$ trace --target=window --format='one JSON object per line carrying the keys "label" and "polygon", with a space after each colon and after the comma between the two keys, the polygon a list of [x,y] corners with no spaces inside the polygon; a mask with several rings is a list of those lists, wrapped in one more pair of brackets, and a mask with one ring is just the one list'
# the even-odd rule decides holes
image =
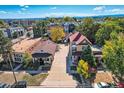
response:
{"label": "window", "polygon": [[83,45],[82,48],[82,50],[85,50],[86,49],[88,45]]}
{"label": "window", "polygon": [[73,70],[77,70],[77,67],[75,66],[71,66],[71,68],[69,69]]}
{"label": "window", "polygon": [[15,58],[15,61],[21,61],[21,59],[19,58]]}
{"label": "window", "polygon": [[49,61],[49,58],[47,58],[47,61]]}
{"label": "window", "polygon": [[72,45],[72,50],[73,52],[77,51],[77,49],[76,45]]}

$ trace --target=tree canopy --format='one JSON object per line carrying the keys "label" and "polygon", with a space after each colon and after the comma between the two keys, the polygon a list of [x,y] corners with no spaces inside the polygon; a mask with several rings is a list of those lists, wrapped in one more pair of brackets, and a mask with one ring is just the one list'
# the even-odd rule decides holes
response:
{"label": "tree canopy", "polygon": [[77,68],[77,72],[86,78],[90,77],[89,76],[89,67],[88,63],[83,60],[79,60],[79,62]]}
{"label": "tree canopy", "polygon": [[108,22],[104,22],[101,26],[99,30],[97,31],[96,36],[96,41],[97,45],[102,46],[105,44],[105,40],[109,40],[110,38],[110,34],[114,31],[118,32],[118,33],[123,31],[123,29],[116,23],[112,21],[106,21]]}
{"label": "tree canopy", "polygon": [[80,24],[76,27],[76,30],[83,34],[84,35],[93,43],[95,42],[95,35],[98,29],[99,29],[99,25],[101,25],[99,23],[95,23],[94,19],[92,18],[84,18]]}
{"label": "tree canopy", "polygon": [[88,64],[92,67],[96,66],[95,65],[95,58],[93,54],[92,53],[91,47],[89,45],[87,48],[82,51],[82,53],[81,57],[84,61],[88,62]]}
{"label": "tree canopy", "polygon": [[2,31],[0,29],[0,54],[2,54],[4,61],[7,62],[8,58],[8,53],[11,54],[12,52],[12,46],[11,48],[12,44],[12,43],[9,38],[5,37]]}
{"label": "tree canopy", "polygon": [[124,34],[120,33],[122,34],[118,34],[115,32],[114,31],[111,35],[111,40],[105,42],[105,44],[103,48],[103,52],[102,50],[103,54],[103,59],[107,67],[111,72],[112,70],[112,73],[116,75],[121,81],[122,79],[122,78],[124,75]]}
{"label": "tree canopy", "polygon": [[62,27],[58,26],[54,27],[53,26],[50,30],[50,35],[51,39],[55,42],[58,42],[59,40],[63,40],[61,39],[65,36],[64,29]]}
{"label": "tree canopy", "polygon": [[44,20],[40,21],[39,21],[35,24],[37,25],[33,27],[34,38],[35,37],[41,37],[46,33],[47,29],[47,27],[48,21]]}
{"label": "tree canopy", "polygon": [[26,52],[25,54],[24,52],[23,59],[24,63],[24,67],[27,67],[30,62],[32,61],[32,57],[30,53]]}

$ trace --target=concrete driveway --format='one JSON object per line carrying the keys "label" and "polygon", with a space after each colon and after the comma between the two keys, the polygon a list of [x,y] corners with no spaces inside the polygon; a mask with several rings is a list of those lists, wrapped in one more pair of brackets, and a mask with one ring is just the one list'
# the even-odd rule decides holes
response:
{"label": "concrete driveway", "polygon": [[41,87],[46,87],[44,88],[50,87],[51,89],[51,87],[55,88],[53,87],[58,88],[73,88],[77,86],[77,85],[76,81],[71,78],[73,77],[67,74],[69,73],[66,73],[66,56],[68,55],[69,47],[70,46],[66,46],[61,44],[62,45],[59,45],[60,48],[58,52],[56,52],[53,63],[52,64],[51,71],[50,69],[49,74],[45,81],[44,80],[41,84]]}

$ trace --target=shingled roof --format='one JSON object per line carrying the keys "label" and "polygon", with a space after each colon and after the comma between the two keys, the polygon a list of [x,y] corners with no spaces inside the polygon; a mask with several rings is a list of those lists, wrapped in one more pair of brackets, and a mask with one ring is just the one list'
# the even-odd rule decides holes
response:
{"label": "shingled roof", "polygon": [[54,55],[56,50],[57,44],[56,44],[50,40],[41,40],[39,44],[33,49],[32,54],[41,52],[41,51],[45,53],[50,53],[48,54]]}
{"label": "shingled roof", "polygon": [[70,42],[75,42],[76,44],[80,44],[81,42],[85,40],[90,44],[92,44],[85,36],[78,32],[76,32],[69,37]]}

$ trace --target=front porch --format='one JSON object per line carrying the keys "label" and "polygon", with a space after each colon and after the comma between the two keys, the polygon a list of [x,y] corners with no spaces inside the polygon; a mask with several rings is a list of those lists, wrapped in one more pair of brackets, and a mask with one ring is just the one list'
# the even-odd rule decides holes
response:
{"label": "front porch", "polygon": [[52,55],[47,53],[48,54],[44,53],[45,54],[41,53],[36,53],[32,54],[33,59],[33,63],[37,63],[39,66],[39,70],[46,71],[46,70],[50,70],[51,65],[52,63],[52,59],[53,61]]}

